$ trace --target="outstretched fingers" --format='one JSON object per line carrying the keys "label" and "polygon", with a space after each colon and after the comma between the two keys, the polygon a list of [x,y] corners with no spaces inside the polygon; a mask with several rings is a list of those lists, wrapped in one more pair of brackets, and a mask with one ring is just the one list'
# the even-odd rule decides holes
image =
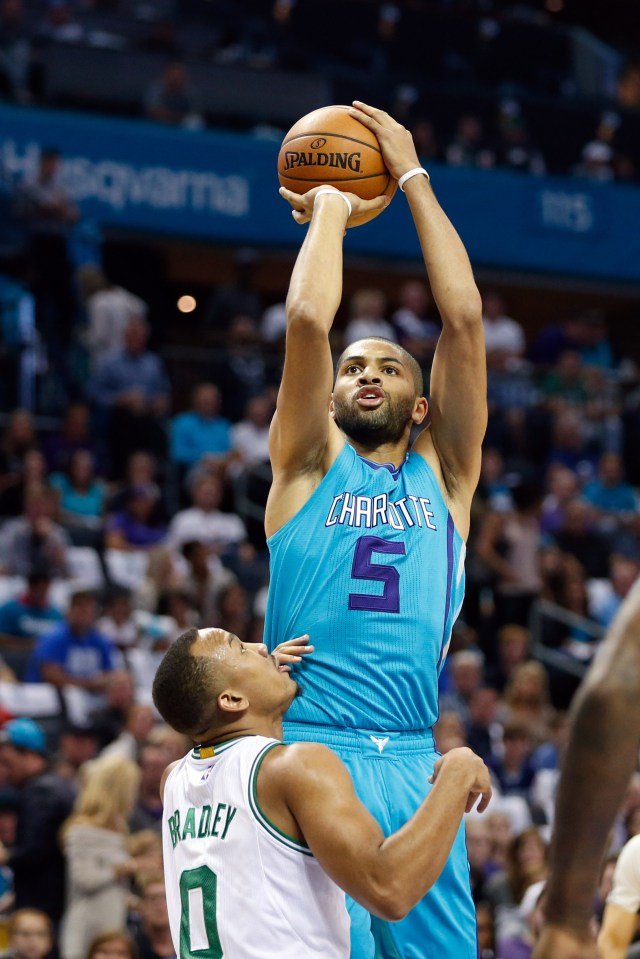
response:
{"label": "outstretched fingers", "polygon": [[286,641],[280,644],[275,648],[274,653],[277,657],[279,664],[292,664],[299,663],[303,656],[307,655],[313,652],[315,647],[309,643],[309,635],[304,635]]}
{"label": "outstretched fingers", "polygon": [[376,137],[380,146],[385,163],[391,174],[397,179],[408,171],[420,165],[411,132],[387,113],[362,102],[355,100],[349,111],[350,115],[356,119],[371,131]]}
{"label": "outstretched fingers", "polygon": [[381,110],[363,102],[364,101],[354,100],[350,108],[349,107],[351,113],[359,113],[371,119],[380,121],[384,117],[388,117],[388,114]]}
{"label": "outstretched fingers", "polygon": [[392,128],[401,126],[398,122],[393,119],[388,113],[358,100],[354,100],[349,110],[350,114],[375,132],[377,127],[385,127]]}

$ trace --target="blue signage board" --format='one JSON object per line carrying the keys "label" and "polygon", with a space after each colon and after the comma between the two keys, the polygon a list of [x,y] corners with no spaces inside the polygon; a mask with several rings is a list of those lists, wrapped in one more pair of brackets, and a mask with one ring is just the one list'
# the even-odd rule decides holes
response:
{"label": "blue signage board", "polygon": [[[17,179],[35,172],[41,147],[56,146],[62,152],[64,180],[86,218],[101,226],[209,240],[215,243],[298,246],[303,233],[291,217],[288,205],[278,196],[276,166],[279,143],[247,135],[208,131],[187,131],[145,121],[117,119],[77,113],[1,105],[0,110],[0,167]],[[488,171],[436,165],[430,170],[435,191],[464,240],[474,266],[634,283],[640,281],[640,248],[637,225],[640,221],[640,188],[565,177],[537,177],[497,170]],[[387,211],[365,226],[349,231],[345,246],[348,252],[392,259],[418,259],[420,252],[405,198],[398,192]]]}

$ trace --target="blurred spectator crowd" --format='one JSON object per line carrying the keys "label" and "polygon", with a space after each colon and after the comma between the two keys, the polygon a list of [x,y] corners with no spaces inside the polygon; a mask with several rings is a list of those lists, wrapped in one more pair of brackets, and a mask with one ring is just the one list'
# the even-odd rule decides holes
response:
{"label": "blurred spectator crowd", "polygon": [[[282,364],[285,316],[283,302],[266,304],[246,273],[248,255],[241,255],[238,277],[212,291],[201,336],[208,372],[186,398],[164,363],[162,342],[151,348],[149,307],[141,298],[112,282],[95,263],[66,275],[78,322],[69,324],[65,304],[46,283],[32,287],[37,332],[46,348],[54,329],[67,347],[46,357],[69,397],[59,416],[35,416],[5,388],[0,439],[0,683],[4,744],[0,746],[0,871],[8,936],[15,936],[14,910],[37,908],[52,920],[63,959],[82,959],[105,924],[87,925],[83,917],[101,915],[84,900],[103,886],[110,926],[139,935],[146,895],[161,897],[157,841],[160,817],[157,789],[162,769],[188,745],[159,722],[150,702],[151,677],[168,645],[186,628],[218,623],[248,641],[261,641],[269,565],[261,519],[269,486],[268,431]],[[485,959],[528,956],[533,946],[565,731],[567,707],[604,631],[640,570],[640,383],[635,363],[613,345],[605,314],[591,308],[528,335],[496,290],[483,289],[490,415],[467,555],[467,595],[443,672],[437,739],[440,751],[468,742],[491,766],[497,792],[486,817],[469,816],[469,851]],[[414,278],[400,283],[392,301],[375,285],[354,291],[333,334],[335,355],[353,338],[378,334],[400,342],[419,359],[427,382],[440,325],[426,284]],[[612,838],[612,857],[640,828],[640,784],[634,782]],[[121,807],[99,812],[86,797],[95,777],[122,784]],[[83,356],[84,377],[73,379],[68,362],[70,344]],[[172,955],[165,925],[158,933],[157,956]],[[75,213],[61,194],[54,207],[67,222]],[[49,865],[43,869],[45,836],[54,837]],[[613,859],[595,909],[603,908]],[[66,867],[66,886],[50,878]],[[50,876],[39,888],[33,873]]]}
{"label": "blurred spectator crowd", "polygon": [[[301,113],[328,102],[349,102],[356,97],[382,106],[412,129],[423,160],[484,167],[502,167],[532,174],[567,173],[599,180],[637,181],[640,132],[640,65],[636,50],[608,46],[577,23],[553,19],[563,4],[528,2],[425,0],[413,3],[330,0],[245,0],[212,4],[206,0],[74,0],[2,0],[0,7],[0,97],[19,103],[81,108],[106,113],[143,117],[196,130],[206,125],[243,130],[279,140]],[[290,79],[264,96],[264,74]],[[321,39],[316,26],[319,20],[340,25]],[[295,93],[305,87],[309,101],[305,111]],[[623,32],[613,41],[624,44]]]}

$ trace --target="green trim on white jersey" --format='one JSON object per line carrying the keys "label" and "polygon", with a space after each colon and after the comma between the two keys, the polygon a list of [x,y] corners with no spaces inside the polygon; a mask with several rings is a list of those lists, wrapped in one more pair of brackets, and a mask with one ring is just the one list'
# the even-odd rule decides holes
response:
{"label": "green trim on white jersey", "polygon": [[301,842],[285,833],[268,818],[260,806],[257,793],[257,779],[260,767],[267,753],[284,744],[276,742],[268,744],[256,757],[252,765],[248,785],[248,796],[250,808],[258,823],[275,839],[286,847],[309,857],[314,857],[306,842]]}

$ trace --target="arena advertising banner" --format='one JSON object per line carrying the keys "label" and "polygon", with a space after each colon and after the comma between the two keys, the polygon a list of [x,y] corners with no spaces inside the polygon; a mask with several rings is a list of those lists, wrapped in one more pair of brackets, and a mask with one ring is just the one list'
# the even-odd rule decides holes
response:
{"label": "arena advertising banner", "polygon": [[[288,205],[279,197],[276,169],[279,140],[219,132],[176,129],[146,121],[126,120],[4,105],[0,107],[0,172],[16,182],[35,172],[41,147],[54,146],[62,152],[64,180],[86,218],[101,226],[211,240],[217,243],[266,245],[284,247],[300,245],[301,229],[293,222]],[[459,229],[475,266],[626,282],[640,282],[640,258],[637,253],[637,224],[640,220],[640,192],[638,188],[565,177],[536,177],[496,170],[485,171],[432,165],[431,180],[441,202]],[[413,259],[421,256],[404,196],[398,191],[388,210],[369,224],[348,232],[346,252],[395,259]]]}

